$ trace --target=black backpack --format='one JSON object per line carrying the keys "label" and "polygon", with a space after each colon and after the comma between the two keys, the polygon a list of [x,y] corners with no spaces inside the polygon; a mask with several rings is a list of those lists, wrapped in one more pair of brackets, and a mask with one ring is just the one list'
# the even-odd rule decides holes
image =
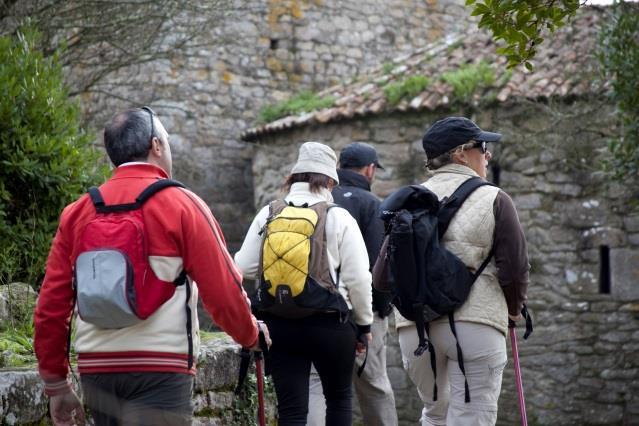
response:
{"label": "black backpack", "polygon": [[[491,184],[478,177],[467,179],[451,196],[440,201],[435,193],[420,185],[405,186],[390,195],[380,206],[381,216],[386,224],[386,234],[384,244],[373,270],[373,279],[375,288],[392,292],[393,304],[404,317],[415,322],[420,343],[414,353],[419,357],[429,346],[427,335],[429,322],[443,316],[448,315],[452,332],[457,340],[453,312],[464,303],[474,282],[486,267],[493,255],[492,249],[487,257],[475,273],[471,273],[467,266],[455,255],[440,245],[440,239],[446,231],[450,222],[468,196],[481,186]],[[457,341],[457,348],[460,369],[465,376],[461,348]],[[432,370],[436,379],[435,352],[430,349]],[[470,401],[468,386],[465,382],[466,403]],[[437,388],[435,383],[433,400],[437,400]]]}

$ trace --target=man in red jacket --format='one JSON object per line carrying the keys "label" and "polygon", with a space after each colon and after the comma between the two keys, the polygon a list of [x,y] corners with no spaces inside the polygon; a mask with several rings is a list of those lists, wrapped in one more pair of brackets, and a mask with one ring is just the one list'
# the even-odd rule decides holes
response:
{"label": "man in red jacket", "polygon": [[[184,270],[188,277],[187,285],[176,287],[174,294],[146,319],[134,325],[121,328],[102,328],[77,316],[74,344],[85,402],[97,425],[120,424],[124,419],[129,424],[163,425],[190,424],[192,415],[191,396],[199,343],[199,330],[196,307],[199,293],[207,310],[217,324],[242,346],[257,349],[260,328],[269,339],[267,329],[252,316],[248,299],[241,286],[242,275],[227,251],[223,234],[207,205],[193,193],[180,187],[169,187],[155,194],[141,208],[148,265],[158,279],[173,283]],[[55,424],[73,424],[73,416],[78,423],[84,423],[82,404],[71,387],[67,348],[76,295],[73,286],[74,268],[84,228],[96,215],[96,208],[87,194],[64,209],[47,261],[46,272],[35,311],[35,349],[46,393],[50,399],[50,413]],[[149,184],[171,177],[172,161],[168,134],[151,109],[145,107],[116,114],[104,129],[104,143],[109,157],[116,168],[111,178],[98,189],[106,205],[132,203]],[[190,322],[193,333],[186,331]]]}

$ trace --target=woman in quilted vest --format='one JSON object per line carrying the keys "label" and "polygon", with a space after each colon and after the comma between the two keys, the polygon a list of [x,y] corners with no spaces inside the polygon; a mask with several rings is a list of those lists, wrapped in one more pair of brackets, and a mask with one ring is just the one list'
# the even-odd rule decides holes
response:
{"label": "woman in quilted vest", "polygon": [[[428,329],[430,341],[435,352],[436,381],[428,354],[417,357],[413,353],[418,343],[415,324],[396,314],[396,322],[404,366],[415,385],[424,404],[421,425],[495,425],[497,417],[497,404],[501,388],[502,374],[507,360],[505,339],[509,320],[517,321],[526,298],[529,267],[525,237],[512,199],[496,186],[482,186],[471,194],[454,217],[441,240],[446,248],[457,256],[474,272],[493,251],[493,257],[475,282],[465,303],[454,312],[454,324],[459,344],[463,352],[461,363],[458,357],[457,342],[446,317],[431,322]],[[433,174],[423,185],[441,198],[449,196],[467,179],[478,176],[485,179],[488,161],[492,158],[487,144],[501,140],[502,134],[483,131],[469,119],[461,117],[449,117],[438,121],[425,133],[422,142],[427,158],[427,167]],[[435,381],[438,390],[436,399],[433,394]],[[465,368],[465,376],[461,370],[462,364]]]}
{"label": "woman in quilted vest", "polygon": [[251,224],[241,248],[234,257],[246,278],[259,279],[259,287],[253,303],[258,317],[268,324],[272,341],[269,364],[278,401],[278,425],[306,425],[309,395],[309,375],[312,362],[320,377],[326,401],[326,425],[351,425],[352,410],[351,381],[356,350],[362,351],[366,342],[371,340],[370,327],[373,320],[371,282],[366,246],[356,222],[347,211],[332,204],[331,188],[339,181],[336,169],[336,156],[331,148],[318,142],[306,142],[300,146],[298,159],[286,181],[287,193],[283,200],[276,200],[261,209]]}

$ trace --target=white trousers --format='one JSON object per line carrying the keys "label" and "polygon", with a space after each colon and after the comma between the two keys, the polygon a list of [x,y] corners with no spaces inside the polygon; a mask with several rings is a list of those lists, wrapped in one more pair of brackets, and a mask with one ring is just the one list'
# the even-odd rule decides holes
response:
{"label": "white trousers", "polygon": [[[368,348],[368,357],[360,378],[355,373],[363,361],[364,354],[357,356],[353,376],[353,382],[363,419],[363,424],[367,426],[397,426],[398,422],[394,396],[390,381],[387,374],[386,365],[386,336],[388,328],[388,317],[382,319],[375,313],[371,331],[373,339]],[[325,402],[320,379],[316,371],[312,367],[309,384],[309,411],[307,421],[307,426],[325,426]]]}
{"label": "white trousers", "polygon": [[438,394],[438,400],[433,402],[433,386],[434,380],[429,351],[417,357],[413,354],[418,345],[418,337],[415,326],[401,327],[398,332],[404,367],[417,389],[424,406],[421,419],[421,425],[476,426],[495,425],[497,418],[497,404],[501,388],[503,370],[507,361],[505,336],[498,330],[490,326],[468,322],[456,322],[456,331],[463,354],[463,360],[470,392],[470,403],[465,403],[464,376],[459,368],[455,338],[451,331],[449,322],[430,323],[430,339],[435,350]]}

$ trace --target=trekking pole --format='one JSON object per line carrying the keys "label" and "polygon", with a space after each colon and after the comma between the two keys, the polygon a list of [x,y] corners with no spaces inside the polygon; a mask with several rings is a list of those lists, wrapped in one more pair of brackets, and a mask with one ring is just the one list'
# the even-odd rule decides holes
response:
{"label": "trekking pole", "polygon": [[[513,355],[513,359],[518,397],[522,426],[527,426],[527,419],[523,387],[517,340],[516,325],[514,321],[509,320],[509,330],[511,342],[511,347]],[[524,339],[527,339],[533,330],[532,323],[532,318],[528,312],[525,304],[522,310],[522,315],[526,321],[526,331],[524,335]]]}
{"label": "trekking pole", "polygon": [[509,320],[509,328],[515,373],[515,377],[517,389],[519,404],[522,426],[527,426],[527,420],[522,380],[518,350],[516,330],[515,327],[515,323]]}
{"label": "trekking pole", "polygon": [[265,418],[264,395],[264,388],[263,363],[263,354],[260,350],[260,352],[255,352],[256,372],[257,379],[258,399],[258,418],[260,426],[266,426]]}
{"label": "trekking pole", "polygon": [[255,352],[256,370],[258,394],[258,418],[260,426],[266,426],[265,415],[264,390],[264,371],[263,364],[265,359],[265,355],[268,355],[269,348],[263,331],[261,329],[258,334],[258,340],[261,351]]}

